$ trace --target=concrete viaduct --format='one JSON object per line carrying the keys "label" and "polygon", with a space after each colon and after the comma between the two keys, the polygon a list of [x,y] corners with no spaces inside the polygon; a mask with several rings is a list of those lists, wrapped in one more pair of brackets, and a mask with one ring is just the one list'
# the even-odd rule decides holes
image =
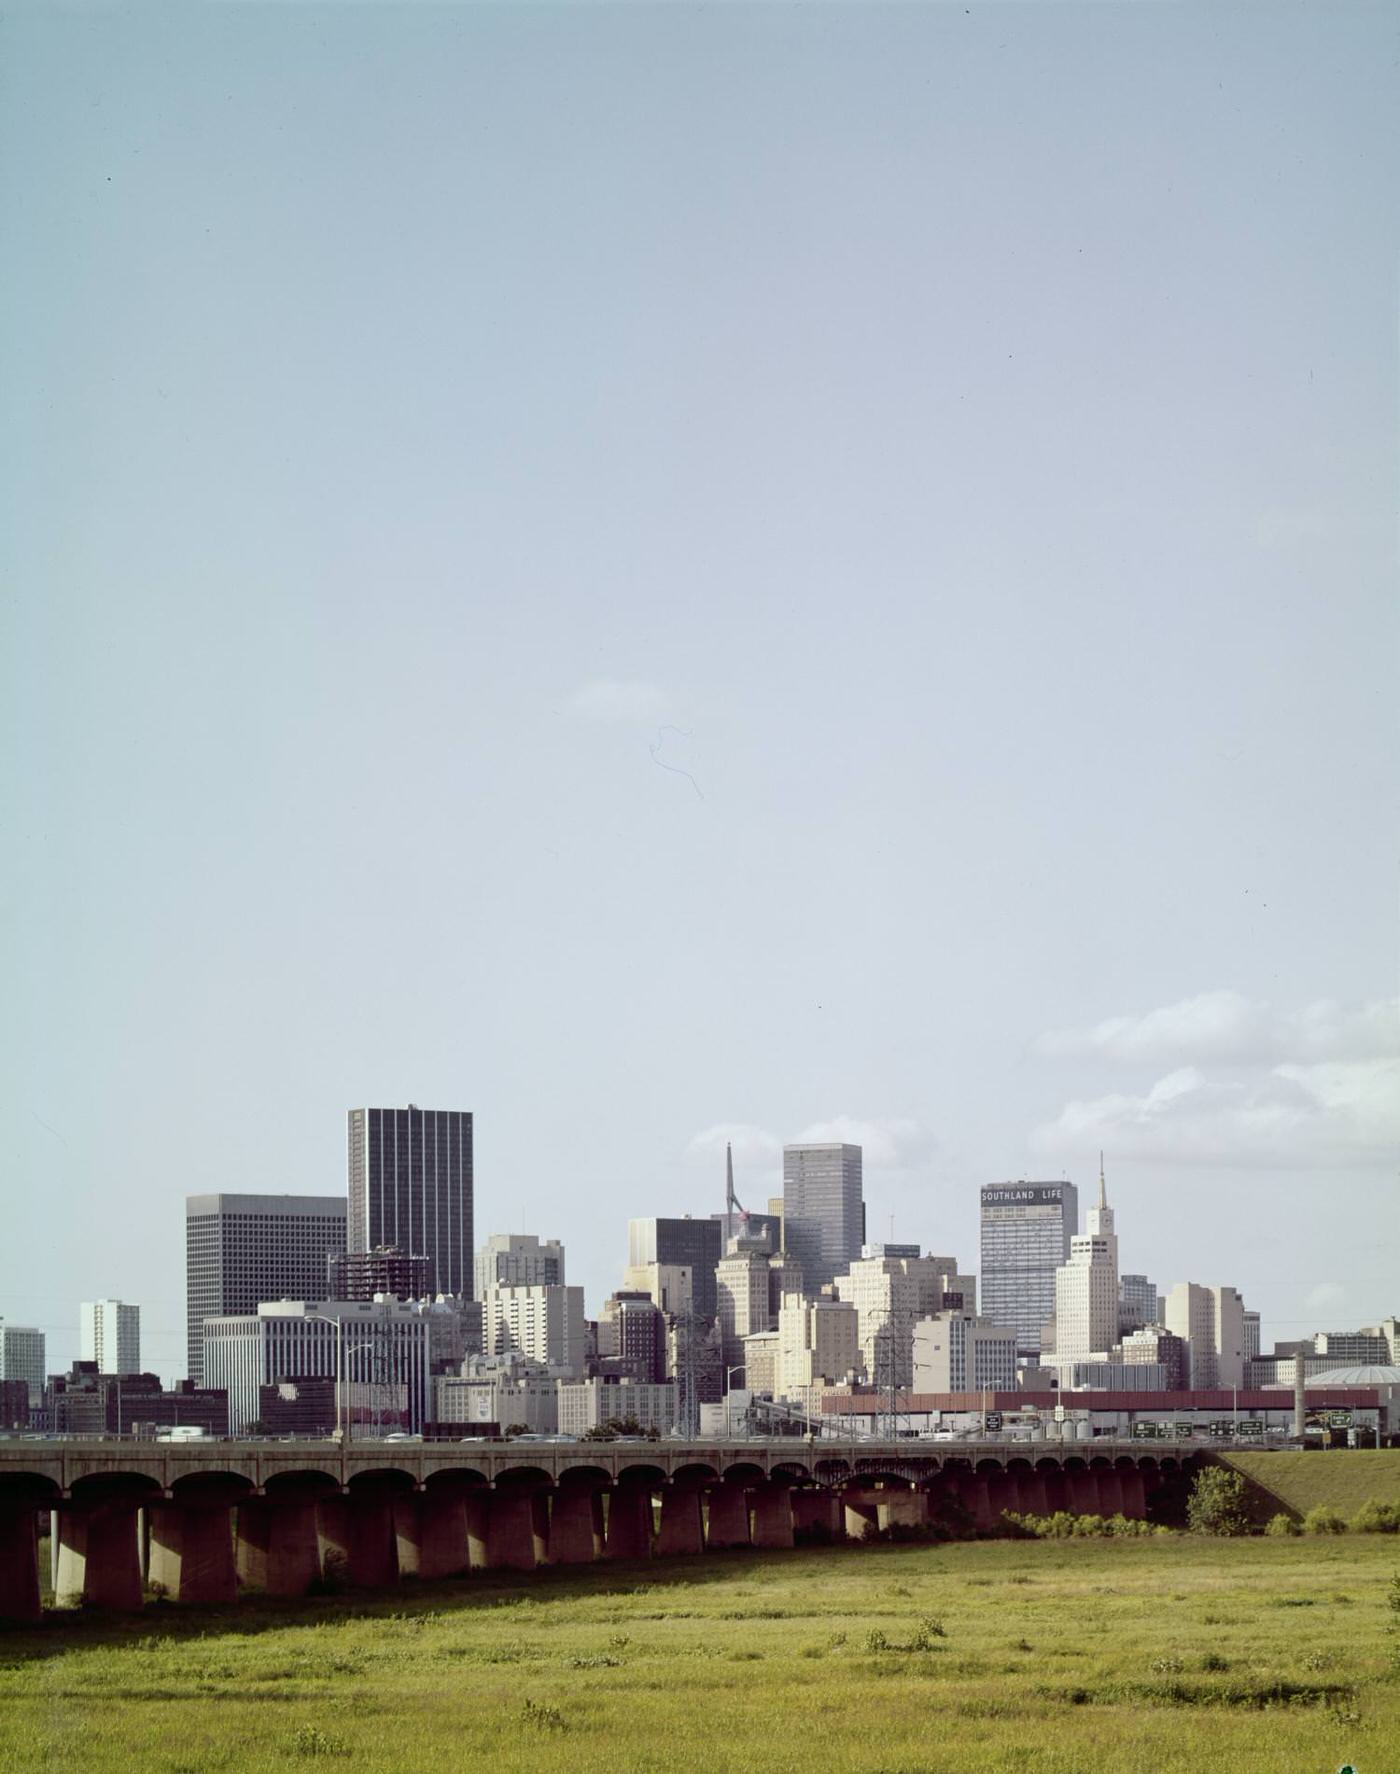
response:
{"label": "concrete viaduct", "polygon": [[405,1575],[433,1579],[486,1570],[690,1554],[734,1546],[787,1547],[798,1537],[861,1538],[871,1529],[960,1521],[990,1530],[1004,1511],[1145,1515],[1147,1494],[1200,1461],[1199,1449],[1173,1443],[997,1443],[839,1442],[825,1440],[700,1444],[668,1442],[450,1444],[232,1442],[178,1443],[0,1441],[0,1619],[22,1623],[39,1619],[38,1533],[41,1514],[49,1514],[56,1605],[139,1610],[148,1587],[176,1602],[232,1603],[241,1591],[297,1596],[331,1575],[354,1587],[386,1587]]}

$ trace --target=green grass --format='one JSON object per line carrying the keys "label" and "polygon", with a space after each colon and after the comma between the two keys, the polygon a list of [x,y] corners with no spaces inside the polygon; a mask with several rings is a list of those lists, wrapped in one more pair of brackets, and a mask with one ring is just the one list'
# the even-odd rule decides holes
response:
{"label": "green grass", "polygon": [[645,1567],[599,1567],[508,1583],[482,1579],[291,1604],[246,1602],[227,1612],[148,1608],[143,1617],[50,1616],[42,1629],[0,1635],[0,1767],[8,1774],[73,1767],[89,1774],[291,1770],[555,1770],[577,1774],[696,1770],[703,1774],[1069,1774],[1227,1769],[1233,1774],[1285,1774],[1386,1766],[1400,1737],[1400,1686],[1388,1664],[1388,1586],[1400,1549],[1386,1538],[1214,1541],[1176,1535],[1151,1540],[994,1542],[740,1553]]}
{"label": "green grass", "polygon": [[1255,1512],[1268,1505],[1301,1517],[1317,1505],[1331,1505],[1347,1518],[1365,1501],[1400,1504],[1400,1450],[1337,1449],[1308,1452],[1285,1450],[1233,1453],[1221,1456],[1222,1463],[1241,1471],[1256,1491]]}

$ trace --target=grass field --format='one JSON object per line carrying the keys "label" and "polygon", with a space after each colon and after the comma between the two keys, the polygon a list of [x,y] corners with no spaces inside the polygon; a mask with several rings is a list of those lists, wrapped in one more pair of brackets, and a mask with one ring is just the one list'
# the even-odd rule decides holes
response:
{"label": "grass field", "polygon": [[1331,1505],[1347,1518],[1368,1498],[1380,1503],[1400,1504],[1400,1451],[1348,1449],[1307,1452],[1288,1450],[1233,1453],[1221,1456],[1222,1463],[1237,1469],[1279,1509],[1301,1516],[1317,1505]]}
{"label": "grass field", "polygon": [[719,1555],[649,1567],[599,1567],[502,1583],[484,1580],[206,1613],[151,1608],[138,1620],[51,1616],[42,1629],[0,1635],[0,1767],[8,1774],[71,1767],[88,1774],[287,1770],[313,1762],[347,1770],[458,1769],[795,1774],[813,1769],[891,1774],[1043,1774],[1220,1769],[1239,1774],[1328,1774],[1350,1760],[1362,1774],[1400,1766],[1400,1683],[1389,1673],[1388,1592],[1400,1549],[1391,1537],[1212,1541],[1175,1535],[1133,1541],[981,1542]]}

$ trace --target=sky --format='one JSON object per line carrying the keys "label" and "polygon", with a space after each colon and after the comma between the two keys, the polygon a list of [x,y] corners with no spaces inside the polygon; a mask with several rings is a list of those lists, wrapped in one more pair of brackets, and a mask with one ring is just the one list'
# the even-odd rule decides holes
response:
{"label": "sky", "polygon": [[561,1237],[591,1314],[623,1277],[628,1217],[721,1208],[726,1139],[748,1204],[779,1192],[783,1141],[835,1136],[863,1143],[869,1230],[976,1263],[979,1184],[1068,1175],[1088,1194],[1103,1157],[1126,1270],[1240,1287],[1270,1342],[1398,1312],[1400,1033],[1397,1005],[1397,20],[1392,8],[1207,5],[5,7],[0,95],[0,539],[5,875],[0,1317],[48,1328],[51,1370],[76,1357],[79,1301],[109,1295],[141,1303],[145,1365],[183,1373],[183,1196],[200,1191],[343,1193],[347,1108],[408,1103],[475,1112],[476,1229]]}

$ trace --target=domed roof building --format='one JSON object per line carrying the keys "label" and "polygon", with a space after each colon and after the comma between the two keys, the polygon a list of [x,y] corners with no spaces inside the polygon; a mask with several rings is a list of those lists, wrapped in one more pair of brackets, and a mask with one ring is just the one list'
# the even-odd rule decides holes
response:
{"label": "domed roof building", "polygon": [[1360,1365],[1330,1369],[1323,1372],[1308,1375],[1306,1382],[1308,1388],[1329,1386],[1348,1387],[1400,1387],[1400,1365]]}

